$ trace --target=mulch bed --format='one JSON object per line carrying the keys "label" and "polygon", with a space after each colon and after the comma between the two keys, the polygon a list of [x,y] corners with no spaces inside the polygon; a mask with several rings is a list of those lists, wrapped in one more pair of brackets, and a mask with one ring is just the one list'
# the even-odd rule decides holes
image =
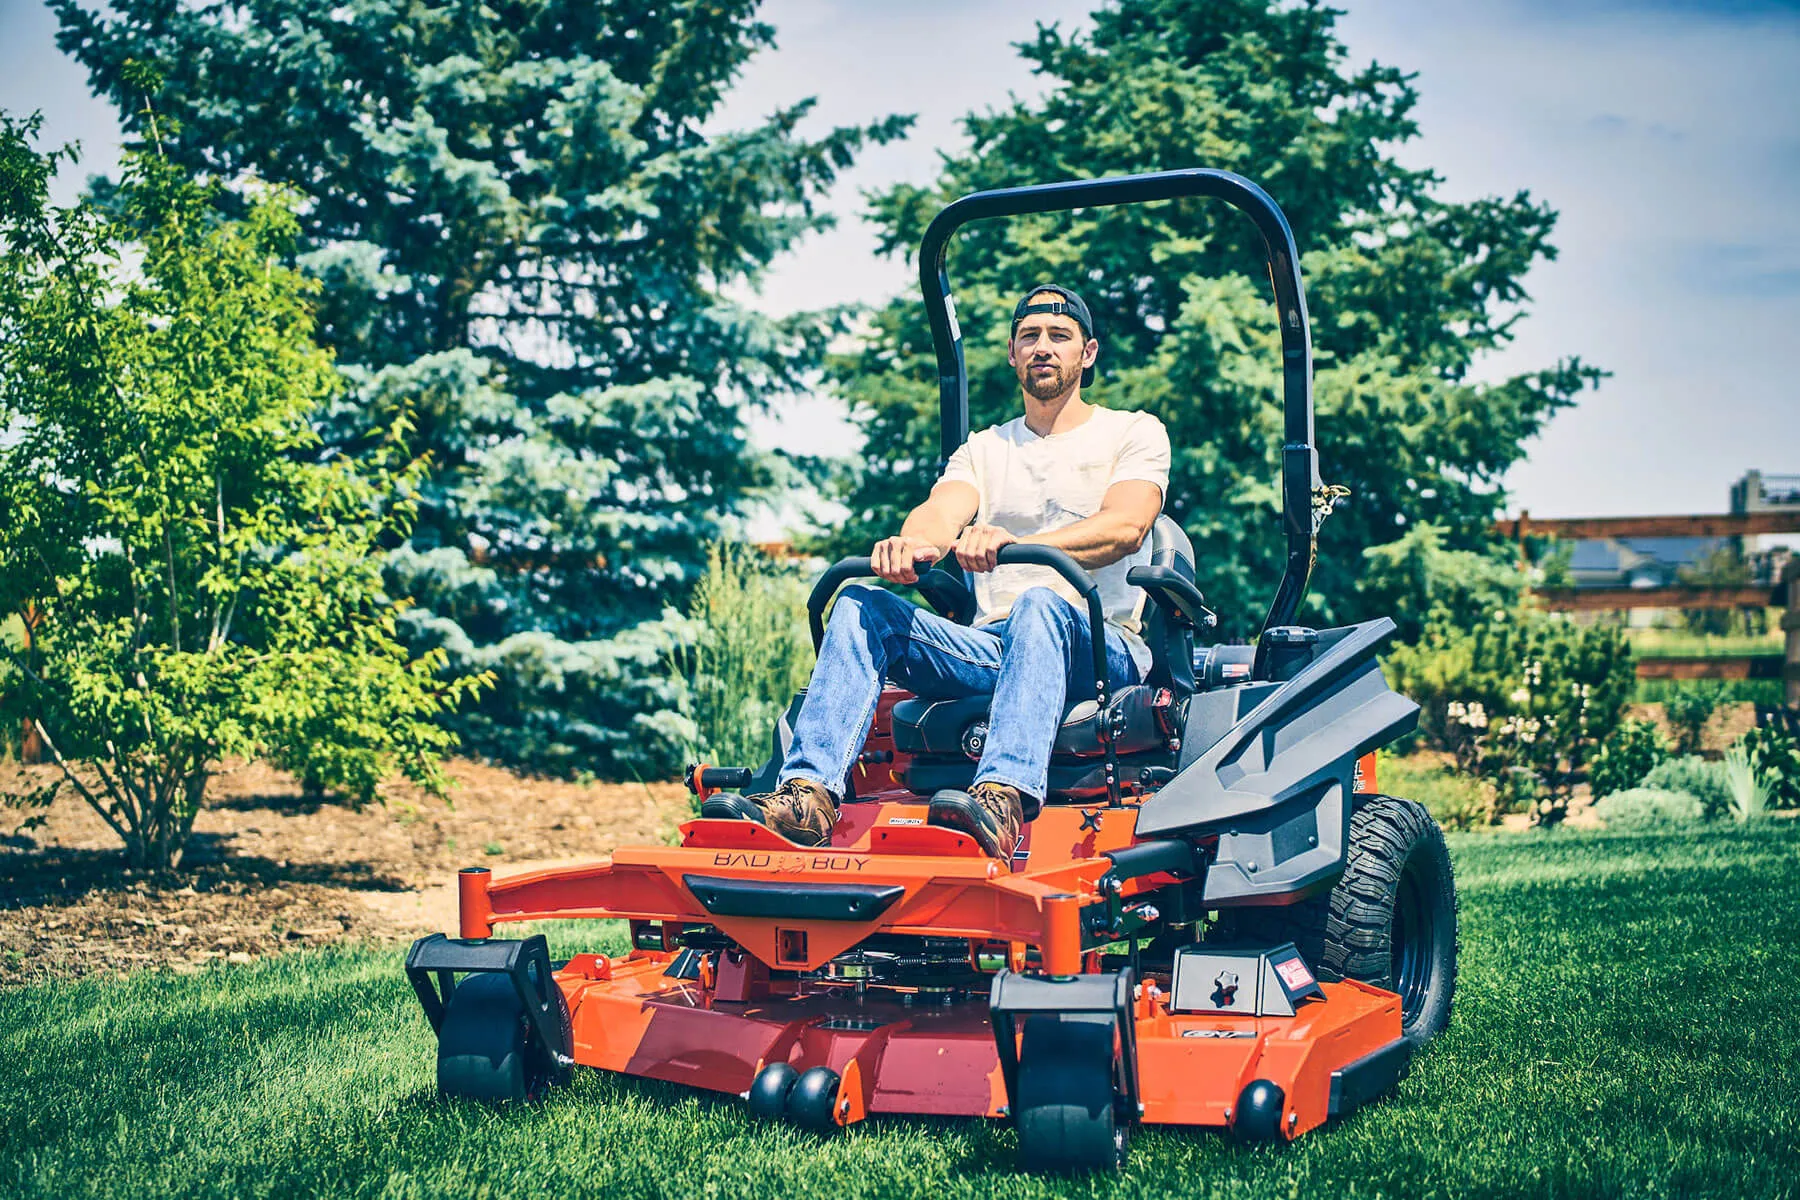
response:
{"label": "mulch bed", "polygon": [[[585,784],[527,777],[484,764],[456,760],[449,769],[457,784],[449,807],[405,785],[395,785],[387,803],[362,809],[305,798],[293,777],[261,764],[242,765],[211,781],[184,867],[175,875],[151,878],[129,871],[111,831],[72,793],[64,791],[42,827],[14,833],[22,812],[0,808],[0,985],[163,967],[190,972],[214,961],[242,962],[283,949],[353,938],[401,938],[454,927],[453,872],[471,864],[502,870],[529,862],[603,855],[624,842],[665,839],[689,813],[689,796],[680,784]],[[20,791],[49,778],[54,768],[0,764],[0,792]]]}

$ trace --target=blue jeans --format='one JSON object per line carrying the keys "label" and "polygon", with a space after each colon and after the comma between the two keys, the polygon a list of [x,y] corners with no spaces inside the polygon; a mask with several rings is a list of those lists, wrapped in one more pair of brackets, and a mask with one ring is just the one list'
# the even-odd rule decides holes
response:
{"label": "blue jeans", "polygon": [[[856,584],[841,592],[833,608],[780,779],[800,777],[822,784],[840,799],[869,729],[885,678],[923,698],[946,699],[992,694],[988,735],[974,781],[1005,783],[1041,800],[1046,795],[1049,758],[1069,693],[1085,699],[1095,694],[1087,615],[1049,588],[1032,588],[1022,593],[1005,620],[978,629],[962,626],[917,607],[892,592]],[[1114,688],[1137,681],[1137,669],[1122,635],[1108,627],[1106,641],[1109,682]]]}

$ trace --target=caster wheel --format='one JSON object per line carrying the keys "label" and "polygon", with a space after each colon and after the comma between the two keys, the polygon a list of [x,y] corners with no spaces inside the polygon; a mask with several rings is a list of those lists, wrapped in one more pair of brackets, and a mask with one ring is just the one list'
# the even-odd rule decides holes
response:
{"label": "caster wheel", "polygon": [[1017,1123],[1021,1164],[1026,1170],[1064,1172],[1098,1171],[1115,1172],[1122,1168],[1129,1148],[1129,1125],[1118,1120],[1115,1087],[1115,1029],[1112,1015],[1080,1014],[1038,1014],[1027,1019],[1022,1040],[1017,1086]]}
{"label": "caster wheel", "polygon": [[802,1073],[794,1080],[786,1101],[786,1115],[798,1125],[820,1132],[828,1132],[836,1128],[835,1109],[840,1081],[838,1073],[824,1066],[815,1066]]}
{"label": "caster wheel", "polygon": [[[558,1060],[555,1049],[542,1045],[509,977],[498,972],[467,975],[453,990],[439,1035],[437,1074],[439,1095],[491,1101],[537,1101],[552,1087],[567,1082],[569,1068]],[[548,989],[566,1046],[570,1039],[570,1016],[563,992],[551,981]]]}
{"label": "caster wheel", "polygon": [[792,1066],[785,1062],[769,1063],[756,1075],[749,1090],[748,1105],[752,1114],[761,1119],[774,1120],[783,1116],[792,1090],[799,1075]]}
{"label": "caster wheel", "polygon": [[1231,1130],[1239,1141],[1250,1144],[1276,1141],[1280,1138],[1282,1115],[1285,1099],[1283,1089],[1269,1080],[1252,1080],[1240,1093],[1232,1114]]}

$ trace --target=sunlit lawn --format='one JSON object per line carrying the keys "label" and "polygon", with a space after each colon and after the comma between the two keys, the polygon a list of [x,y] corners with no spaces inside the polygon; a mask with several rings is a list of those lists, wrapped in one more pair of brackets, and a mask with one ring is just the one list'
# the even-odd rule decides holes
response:
{"label": "sunlit lawn", "polygon": [[[540,1108],[502,1111],[434,1099],[431,1037],[389,946],[302,953],[196,976],[155,975],[0,992],[0,1196],[802,1196],[1375,1196],[1775,1196],[1800,1194],[1800,1009],[1791,996],[1800,956],[1800,822],[1778,821],[1758,829],[1718,828],[1656,836],[1571,833],[1454,837],[1462,898],[1463,970],[1454,1021],[1391,1099],[1281,1149],[1244,1150],[1215,1133],[1159,1128],[1140,1132],[1122,1178],[1054,1179],[1016,1173],[1011,1130],[998,1122],[877,1119],[829,1140],[751,1122],[740,1102],[583,1071]],[[556,929],[564,953],[584,930]]]}

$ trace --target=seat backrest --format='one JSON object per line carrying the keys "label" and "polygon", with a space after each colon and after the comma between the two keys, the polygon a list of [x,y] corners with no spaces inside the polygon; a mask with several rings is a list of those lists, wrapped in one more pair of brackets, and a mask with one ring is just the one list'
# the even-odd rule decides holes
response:
{"label": "seat backrest", "polygon": [[[1193,672],[1193,632],[1174,619],[1152,595],[1147,595],[1144,616],[1144,637],[1152,652],[1153,662],[1146,682],[1155,687],[1168,687],[1178,695],[1190,695],[1197,689]],[[1194,551],[1190,540],[1177,521],[1165,514],[1159,514],[1150,533],[1151,565],[1170,567],[1190,581],[1196,581]]]}
{"label": "seat backrest", "polygon": [[1151,530],[1151,565],[1173,567],[1191,582],[1195,580],[1195,554],[1190,540],[1177,521],[1165,514],[1159,514]]}

